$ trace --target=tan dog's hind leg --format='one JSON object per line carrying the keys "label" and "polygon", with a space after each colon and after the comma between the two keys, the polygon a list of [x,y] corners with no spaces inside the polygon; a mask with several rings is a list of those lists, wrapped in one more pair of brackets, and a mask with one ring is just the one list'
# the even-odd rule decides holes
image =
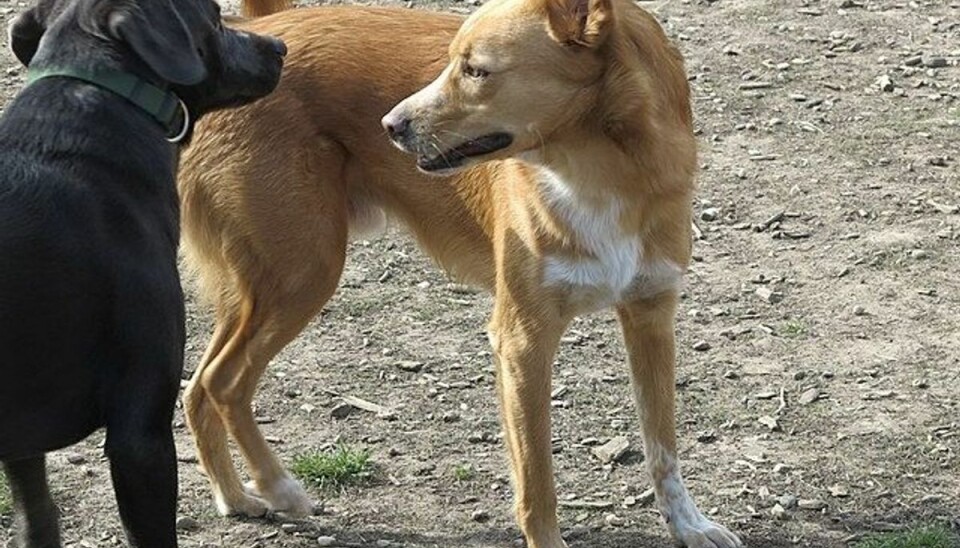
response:
{"label": "tan dog's hind leg", "polygon": [[[312,512],[312,503],[303,488],[285,470],[264,439],[256,423],[251,405],[258,383],[270,360],[301,332],[334,293],[344,265],[349,217],[343,174],[345,156],[339,147],[313,138],[308,149],[284,149],[284,163],[246,164],[226,175],[218,184],[230,187],[242,200],[207,203],[219,213],[208,218],[224,220],[204,231],[194,219],[191,228],[197,266],[222,287],[211,288],[227,296],[218,302],[218,326],[213,339],[184,396],[186,415],[196,441],[199,458],[210,479],[220,514],[258,516],[270,510],[301,516]],[[244,458],[253,481],[244,489],[233,465],[225,433],[233,437]],[[192,210],[196,210],[202,196],[196,195]],[[283,189],[271,187],[282,182]]]}
{"label": "tan dog's hind leg", "polygon": [[185,415],[196,442],[199,460],[211,483],[218,510],[223,515],[262,516],[268,509],[266,502],[245,492],[231,460],[226,429],[223,420],[217,411],[214,402],[207,393],[201,380],[203,371],[224,353],[229,353],[240,343],[239,338],[243,336],[243,329],[238,330],[238,323],[220,320],[213,337],[183,396]]}
{"label": "tan dog's hind leg", "polygon": [[557,523],[556,509],[557,505],[552,466],[550,415],[550,399],[552,366],[559,340],[568,322],[560,320],[553,311],[547,312],[536,306],[510,301],[510,289],[498,289],[489,335],[494,352],[499,396],[506,444],[511,461],[515,491],[515,509],[518,523],[526,538],[528,548],[565,548]]}
{"label": "tan dog's hind leg", "polygon": [[647,467],[651,477],[661,513],[673,537],[688,548],[732,548],[742,546],[740,540],[725,528],[708,520],[697,508],[682,481],[677,460],[675,426],[675,332],[676,293],[668,292],[654,298],[620,306],[618,310],[629,358],[635,395],[641,418]]}

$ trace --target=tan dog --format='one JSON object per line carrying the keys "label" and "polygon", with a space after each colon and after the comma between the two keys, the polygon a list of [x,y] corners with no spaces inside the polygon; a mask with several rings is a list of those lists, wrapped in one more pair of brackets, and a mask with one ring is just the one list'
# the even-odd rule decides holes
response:
{"label": "tan dog", "polygon": [[[308,512],[310,500],[271,452],[257,428],[250,406],[258,381],[269,361],[304,328],[334,292],[344,263],[349,228],[378,220],[385,211],[405,222],[429,254],[458,278],[486,287],[496,297],[489,332],[494,351],[506,442],[512,463],[518,521],[530,548],[565,547],[557,522],[550,439],[551,365],[562,334],[574,316],[614,306],[622,323],[643,430],[646,458],[659,506],[673,536],[688,547],[739,547],[738,537],[702,516],[684,486],[677,463],[674,416],[674,319],[680,281],[691,254],[690,215],[696,160],[688,88],[680,56],[651,16],[628,0],[491,0],[466,21],[446,15],[373,8],[320,8],[289,11],[248,23],[248,29],[280,36],[289,46],[284,79],[272,97],[250,107],[209,118],[198,126],[193,147],[184,155],[181,174],[185,247],[217,307],[217,330],[184,396],[186,413],[222,514],[260,515],[265,509]],[[227,449],[227,432],[238,442],[254,482],[242,488]],[[430,179],[415,169],[410,157],[392,148],[378,122],[385,112],[412,92],[382,120],[397,145],[417,155],[419,170],[448,176]]]}

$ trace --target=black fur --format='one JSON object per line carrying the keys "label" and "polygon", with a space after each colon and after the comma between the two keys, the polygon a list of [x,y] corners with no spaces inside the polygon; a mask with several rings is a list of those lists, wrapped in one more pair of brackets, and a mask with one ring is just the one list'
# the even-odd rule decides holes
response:
{"label": "black fur", "polygon": [[[21,542],[27,548],[60,547],[57,511],[47,489],[44,453],[79,441],[98,428],[106,427],[106,447],[120,513],[131,546],[175,548],[176,464],[171,422],[181,374],[184,339],[184,310],[176,262],[179,217],[175,181],[178,148],[165,140],[165,130],[154,118],[117,94],[75,79],[54,76],[25,87],[0,117],[0,455],[13,493]],[[285,48],[280,41],[221,28],[219,10],[213,0],[43,0],[17,18],[10,29],[11,47],[18,58],[33,69],[71,67],[86,70],[123,70],[178,93],[194,119],[212,110],[249,102],[270,92],[277,84]]]}

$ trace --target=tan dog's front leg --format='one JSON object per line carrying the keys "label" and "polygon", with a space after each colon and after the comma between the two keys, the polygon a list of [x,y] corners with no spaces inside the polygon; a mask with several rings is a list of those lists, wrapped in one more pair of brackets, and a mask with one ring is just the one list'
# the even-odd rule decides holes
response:
{"label": "tan dog's front leg", "polygon": [[621,306],[618,310],[629,358],[635,395],[641,418],[647,467],[651,477],[661,513],[674,539],[688,548],[734,548],[742,545],[738,537],[723,527],[707,519],[697,508],[682,481],[677,458],[674,409],[675,403],[675,329],[676,293],[668,292],[657,297]]}
{"label": "tan dog's front leg", "polygon": [[490,327],[489,334],[494,353],[505,440],[511,461],[515,491],[515,510],[518,523],[526,539],[528,548],[566,548],[558,527],[556,512],[557,503],[553,477],[550,418],[550,396],[553,359],[566,322],[558,322],[555,314],[529,315],[530,311],[498,297]]}

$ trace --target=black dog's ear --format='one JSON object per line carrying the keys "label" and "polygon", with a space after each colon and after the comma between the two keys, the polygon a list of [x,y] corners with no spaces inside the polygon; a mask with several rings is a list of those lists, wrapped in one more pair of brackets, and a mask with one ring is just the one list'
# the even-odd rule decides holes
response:
{"label": "black dog's ear", "polygon": [[112,11],[107,17],[107,27],[111,35],[128,43],[137,55],[161,77],[171,83],[183,85],[193,85],[202,81],[208,74],[189,30],[183,19],[176,10],[171,0],[144,0]]}
{"label": "black dog's ear", "polygon": [[9,43],[12,51],[19,61],[25,66],[29,65],[38,48],[41,39],[46,29],[39,19],[37,8],[33,7],[22,13],[12,21],[8,27],[8,33]]}

